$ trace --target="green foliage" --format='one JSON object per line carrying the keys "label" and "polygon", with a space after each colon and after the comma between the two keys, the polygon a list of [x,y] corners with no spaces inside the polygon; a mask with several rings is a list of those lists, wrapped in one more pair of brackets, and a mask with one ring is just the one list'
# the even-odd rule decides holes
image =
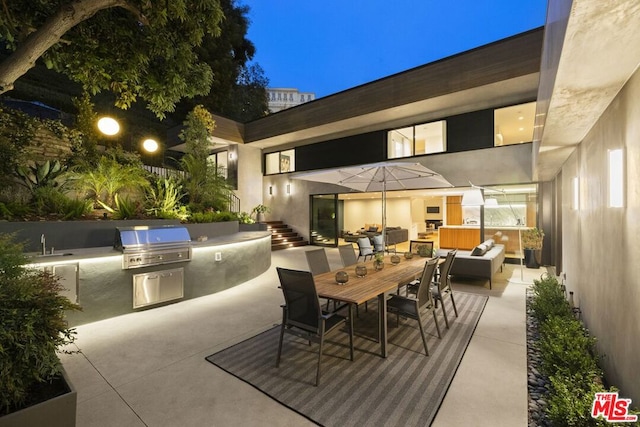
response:
{"label": "green foliage", "polygon": [[549,318],[555,316],[562,316],[566,317],[571,316],[571,311],[567,301],[565,300],[564,293],[555,277],[547,275],[543,277],[539,280],[535,280],[532,289],[534,297],[531,306],[535,316],[541,323]]}
{"label": "green foliage", "polygon": [[534,227],[530,229],[526,229],[521,232],[522,245],[523,249],[541,250],[542,248],[544,233],[542,230]]}
{"label": "green foliage", "polygon": [[[120,197],[116,194],[114,196],[114,207],[112,211],[113,218],[122,220],[127,219],[133,219],[142,216],[143,208],[137,201],[131,200],[128,196]],[[106,205],[103,206],[108,209]]]}
{"label": "green foliage", "polygon": [[[42,57],[47,67],[65,74],[72,80],[81,84],[91,95],[107,90],[116,95],[116,106],[127,108],[139,98],[146,100],[149,109],[162,119],[166,111],[173,111],[176,102],[183,98],[208,93],[213,79],[212,68],[199,57],[197,50],[206,36],[216,37],[220,35],[220,24],[224,17],[218,0],[175,0],[168,2],[140,0],[129,0],[125,7],[113,7],[114,2],[79,2],[68,0],[41,0],[28,2],[4,2],[3,12],[0,16],[0,36],[8,50],[13,51],[23,44],[25,37],[43,31],[43,23],[60,10],[68,10],[72,15],[89,17],[62,34],[63,44],[53,37],[51,46]],[[95,5],[100,9],[94,14],[72,9]],[[37,59],[39,52],[29,52]],[[230,49],[225,55],[233,56]]]}
{"label": "green foliage", "polygon": [[34,162],[31,164],[18,166],[16,172],[21,184],[28,188],[30,192],[34,193],[37,189],[45,187],[55,187],[64,183],[60,179],[65,170],[59,160],[52,161],[48,160],[44,162]]}
{"label": "green foliage", "polygon": [[188,154],[180,159],[181,168],[186,172],[186,176],[182,179],[181,184],[186,191],[189,207],[191,211],[221,210],[228,210],[229,195],[232,191],[231,187],[223,176],[219,173],[219,169],[209,162],[200,160],[191,154]]}
{"label": "green foliage", "polygon": [[100,157],[97,165],[86,164],[77,168],[68,175],[69,179],[74,185],[76,189],[83,192],[97,203],[109,209],[114,209],[115,197],[118,193],[127,191],[135,194],[148,186],[147,173],[139,165],[134,162],[126,163],[119,163],[127,159],[118,158],[118,152],[111,152],[106,155]]}
{"label": "green foliage", "polygon": [[235,213],[227,211],[218,212],[210,211],[205,212],[193,212],[189,215],[188,221],[194,223],[200,223],[221,222],[234,221],[238,220],[237,216]]}
{"label": "green foliage", "polygon": [[65,319],[65,310],[77,310],[81,308],[58,293],[63,289],[56,277],[48,273],[27,268],[28,259],[23,255],[23,245],[14,241],[14,237],[10,235],[0,235],[0,318],[2,325],[0,329],[0,413],[7,413],[21,406],[27,401],[30,388],[36,383],[49,381],[60,374],[61,366],[57,353],[62,347],[73,342],[75,338],[73,329],[68,328]]}
{"label": "green foliage", "polygon": [[599,419],[594,419],[590,416],[595,393],[607,391],[601,382],[602,372],[598,366],[595,351],[595,338],[589,336],[588,332],[579,320],[575,318],[555,277],[546,274],[539,280],[534,281],[531,305],[534,316],[538,319],[540,336],[538,344],[542,357],[542,372],[550,378],[551,388],[546,398],[548,405],[546,409],[547,415],[553,426],[564,427],[584,427],[614,425]]}
{"label": "green foliage", "polygon": [[210,143],[209,139],[213,134],[215,127],[215,122],[210,112],[201,105],[197,105],[187,116],[183,124],[185,128],[179,133],[179,138],[186,143],[186,153],[190,154],[199,161],[205,161],[209,155],[210,151]]}
{"label": "green foliage", "polygon": [[13,180],[14,173],[17,167],[25,161],[25,148],[29,146],[35,135],[38,125],[38,121],[21,112],[1,107],[0,105],[0,185],[4,186],[10,184]]}
{"label": "green foliage", "polygon": [[585,374],[595,375],[600,374],[595,360],[592,355],[594,351],[595,339],[589,335],[582,325],[576,318],[566,316],[550,316],[545,322],[540,325],[540,339],[539,344],[542,355],[542,369],[548,375],[562,375],[571,376]]}
{"label": "green foliage", "polygon": [[174,218],[185,219],[188,215],[186,207],[180,205],[180,201],[184,196],[181,185],[173,178],[161,178],[156,180],[155,184],[148,187],[146,191],[146,195],[147,213],[163,219],[170,219]]}
{"label": "green foliage", "polygon": [[595,427],[604,426],[622,425],[609,423],[601,419],[595,419],[591,417],[591,410],[595,393],[607,391],[599,381],[592,375],[585,375],[581,373],[570,375],[559,374],[550,377],[553,391],[548,399],[547,415],[553,426],[562,427],[586,427],[593,426]]}
{"label": "green foliage", "polygon": [[263,213],[268,213],[270,212],[270,208],[267,206],[262,204],[258,204],[260,205],[256,205],[252,210],[253,215],[254,214]]}
{"label": "green foliage", "polygon": [[248,212],[241,212],[236,215],[239,222],[239,223],[244,224],[251,224],[255,223],[255,221]]}

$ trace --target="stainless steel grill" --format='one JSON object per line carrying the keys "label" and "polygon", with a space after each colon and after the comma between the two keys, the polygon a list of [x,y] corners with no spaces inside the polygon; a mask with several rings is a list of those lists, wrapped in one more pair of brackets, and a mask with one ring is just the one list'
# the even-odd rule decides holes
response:
{"label": "stainless steel grill", "polygon": [[191,242],[188,230],[181,226],[136,226],[132,227],[117,227],[114,247],[123,252],[122,269],[130,269],[179,262],[190,261],[192,257]]}

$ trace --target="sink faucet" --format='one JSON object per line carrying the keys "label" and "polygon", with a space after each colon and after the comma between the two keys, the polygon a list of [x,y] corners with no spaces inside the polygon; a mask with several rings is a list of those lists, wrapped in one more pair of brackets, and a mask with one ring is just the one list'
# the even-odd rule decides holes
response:
{"label": "sink faucet", "polygon": [[46,254],[46,241],[45,234],[42,234],[41,237],[40,241],[41,243],[41,254],[44,255]]}

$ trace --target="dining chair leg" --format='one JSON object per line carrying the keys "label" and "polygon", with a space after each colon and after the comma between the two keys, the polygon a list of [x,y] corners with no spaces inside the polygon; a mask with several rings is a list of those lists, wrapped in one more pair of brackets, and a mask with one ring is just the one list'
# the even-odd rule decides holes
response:
{"label": "dining chair leg", "polygon": [[444,302],[443,301],[441,293],[438,297],[439,301],[440,299],[443,315],[445,322],[446,328],[449,329],[449,325],[447,316]]}
{"label": "dining chair leg", "polygon": [[428,355],[429,357],[429,353],[428,349],[427,342],[423,326],[421,317],[419,311],[418,312],[417,320],[418,322],[420,331],[425,351],[427,357]]}
{"label": "dining chair leg", "polygon": [[284,331],[285,325],[284,327],[284,322],[283,322],[280,333],[279,344],[278,348],[276,364],[276,369],[277,367],[278,369],[281,356],[282,347],[283,343]]}
{"label": "dining chair leg", "polygon": [[454,299],[453,292],[451,291],[449,292],[452,304],[454,309],[454,314],[455,312],[456,317],[458,317],[458,314]]}
{"label": "dining chair leg", "polygon": [[439,326],[438,320],[437,319],[436,310],[432,308],[432,310],[431,310],[433,314],[434,320],[435,325],[437,330],[438,336],[439,338],[443,338],[441,336],[441,332]]}
{"label": "dining chair leg", "polygon": [[315,386],[318,386],[320,381],[321,367],[321,361],[323,350],[324,338],[324,334],[322,331],[320,335],[319,348],[317,365],[317,369]]}

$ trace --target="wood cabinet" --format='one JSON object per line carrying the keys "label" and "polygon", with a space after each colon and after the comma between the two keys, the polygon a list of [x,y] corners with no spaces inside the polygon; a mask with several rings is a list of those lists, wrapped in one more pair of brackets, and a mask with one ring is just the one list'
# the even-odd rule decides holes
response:
{"label": "wood cabinet", "polygon": [[440,248],[466,250],[470,250],[480,243],[480,228],[454,227],[451,228],[447,227],[439,227],[439,244]]}
{"label": "wood cabinet", "polygon": [[463,221],[462,207],[461,204],[462,196],[446,196],[446,225],[462,225]]}

